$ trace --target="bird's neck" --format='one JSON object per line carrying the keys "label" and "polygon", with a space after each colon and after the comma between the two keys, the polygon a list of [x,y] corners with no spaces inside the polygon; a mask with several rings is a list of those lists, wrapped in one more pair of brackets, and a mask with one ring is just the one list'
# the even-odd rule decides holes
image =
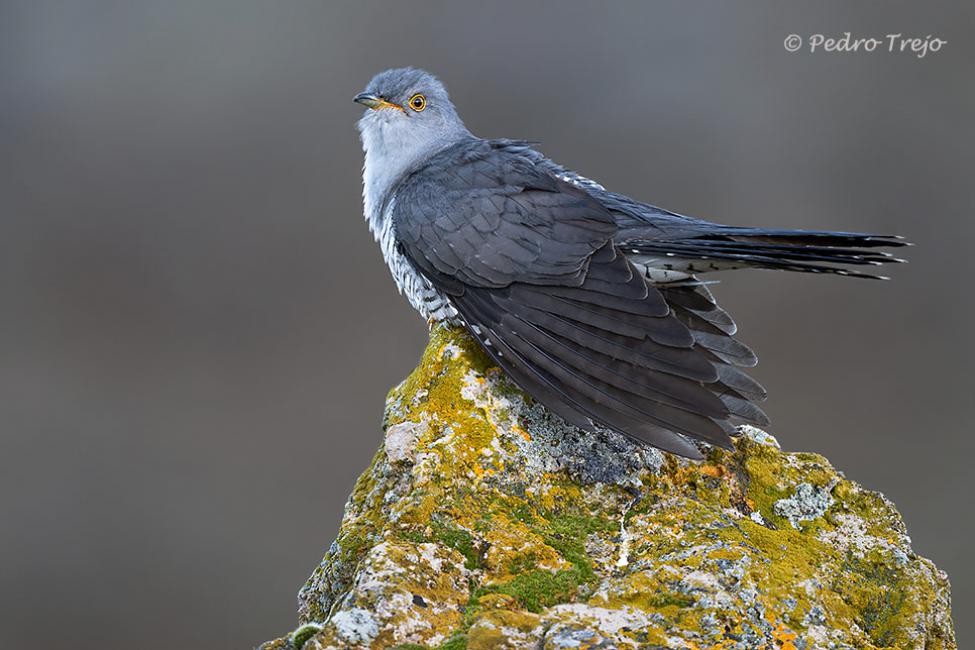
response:
{"label": "bird's neck", "polygon": [[364,214],[375,237],[379,239],[385,217],[385,209],[400,182],[434,155],[465,138],[471,137],[470,133],[465,130],[447,137],[435,138],[419,145],[415,140],[404,147],[400,139],[384,137],[383,129],[370,129],[362,132],[362,142],[365,155],[363,169],[363,200]]}

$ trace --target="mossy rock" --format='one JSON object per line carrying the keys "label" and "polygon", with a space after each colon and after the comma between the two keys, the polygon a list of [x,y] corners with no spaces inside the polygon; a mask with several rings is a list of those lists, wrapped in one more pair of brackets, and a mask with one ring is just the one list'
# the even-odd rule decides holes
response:
{"label": "mossy rock", "polygon": [[419,367],[387,397],[384,444],[350,496],[338,537],[299,594],[300,631],[261,646],[266,649],[385,648],[447,650],[501,648],[638,648],[784,650],[827,648],[948,650],[955,647],[947,575],[912,551],[903,521],[889,500],[850,481],[817,454],[783,452],[769,434],[746,426],[731,452],[712,448],[703,462],[691,462],[635,444],[615,434],[589,434],[569,426],[523,396],[460,330],[436,328]]}

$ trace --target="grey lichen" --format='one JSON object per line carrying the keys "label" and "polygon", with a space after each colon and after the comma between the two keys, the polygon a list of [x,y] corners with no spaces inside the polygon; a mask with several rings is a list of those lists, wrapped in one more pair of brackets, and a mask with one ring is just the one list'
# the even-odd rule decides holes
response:
{"label": "grey lichen", "polygon": [[773,511],[778,515],[787,519],[794,528],[799,529],[801,522],[817,519],[824,516],[832,503],[831,491],[835,483],[820,487],[806,483],[802,483],[796,486],[794,494],[790,497],[778,500],[773,506]]}
{"label": "grey lichen", "polygon": [[369,645],[377,636],[379,632],[379,625],[371,612],[362,608],[353,607],[338,611],[331,617],[330,622],[339,637],[349,645]]}

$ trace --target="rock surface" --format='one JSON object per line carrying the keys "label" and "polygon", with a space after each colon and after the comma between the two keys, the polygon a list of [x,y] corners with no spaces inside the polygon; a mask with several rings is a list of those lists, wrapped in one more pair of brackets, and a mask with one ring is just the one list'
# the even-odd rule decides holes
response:
{"label": "rock surface", "polygon": [[892,648],[937,650],[955,648],[947,577],[929,561],[914,554],[902,519],[889,501],[847,479],[818,454],[782,452],[771,435],[747,427],[732,453],[714,448],[703,462],[691,462],[639,446],[613,434],[589,434],[566,426],[520,393],[461,331],[437,328],[418,368],[388,396],[385,420],[386,440],[350,496],[338,537],[299,594],[301,627],[262,649],[397,648],[404,650],[618,648],[733,649]]}

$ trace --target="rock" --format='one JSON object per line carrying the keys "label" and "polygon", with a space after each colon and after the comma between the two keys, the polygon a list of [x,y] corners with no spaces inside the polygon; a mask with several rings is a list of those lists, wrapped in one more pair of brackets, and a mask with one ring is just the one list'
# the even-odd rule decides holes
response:
{"label": "rock", "polygon": [[461,331],[435,328],[420,366],[388,396],[385,423],[387,439],[353,489],[338,537],[299,594],[299,629],[261,647],[265,650],[299,648],[510,649],[621,648],[742,649],[886,648],[955,649],[947,575],[912,551],[903,521],[889,500],[848,480],[818,454],[783,452],[769,434],[746,426],[731,452],[712,448],[703,462],[692,462],[643,447],[615,434],[589,434],[570,427],[530,401],[499,372]]}
{"label": "rock", "polygon": [[384,443],[387,461],[392,464],[402,461],[414,461],[417,441],[425,426],[425,423],[416,423],[408,421],[387,426]]}

